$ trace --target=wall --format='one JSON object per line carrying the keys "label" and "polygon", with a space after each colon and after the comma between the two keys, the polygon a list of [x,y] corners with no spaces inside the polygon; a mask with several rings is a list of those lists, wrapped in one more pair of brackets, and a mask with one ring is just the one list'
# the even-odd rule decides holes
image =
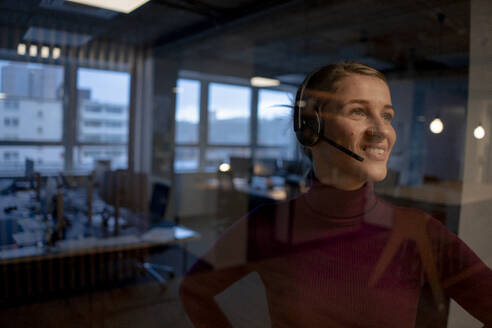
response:
{"label": "wall", "polygon": [[[492,33],[492,8],[488,0],[471,0],[470,64],[469,75],[469,90],[468,107],[466,121],[466,130],[464,168],[464,183],[462,197],[462,206],[460,216],[459,237],[469,245],[488,265],[492,267],[492,247],[490,239],[492,235],[492,220],[489,215],[492,211],[492,195],[479,195],[489,199],[479,203],[470,202],[477,194],[477,187],[485,185],[487,176],[492,173],[490,159],[483,155],[490,147],[492,126],[489,121],[481,121],[488,116],[489,104],[491,102],[492,88],[492,43],[489,38]],[[451,306],[448,324],[448,328],[469,327],[481,327],[483,326],[453,302]],[[473,136],[473,131],[480,122],[484,125],[487,134],[483,140],[476,140]]]}

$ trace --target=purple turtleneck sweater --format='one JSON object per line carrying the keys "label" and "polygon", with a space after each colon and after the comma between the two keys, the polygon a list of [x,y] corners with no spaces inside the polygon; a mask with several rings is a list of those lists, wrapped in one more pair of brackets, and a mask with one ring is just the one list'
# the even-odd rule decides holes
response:
{"label": "purple turtleneck sweater", "polygon": [[467,246],[439,222],[425,213],[414,209],[396,207],[377,197],[370,182],[357,191],[342,191],[314,181],[310,190],[299,198],[283,203],[260,207],[240,220],[224,233],[207,255],[196,263],[182,283],[181,295],[186,310],[196,327],[220,327],[230,325],[212,298],[249,272],[257,272],[262,279],[266,293],[271,323],[275,327],[414,327],[423,284],[430,286],[432,302],[439,313],[446,315],[446,297],[452,297],[473,315],[486,324],[492,322],[492,272]]}

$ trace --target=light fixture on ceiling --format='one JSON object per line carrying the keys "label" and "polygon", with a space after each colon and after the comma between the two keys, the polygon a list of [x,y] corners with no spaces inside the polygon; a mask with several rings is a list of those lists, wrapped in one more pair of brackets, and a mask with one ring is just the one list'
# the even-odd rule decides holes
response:
{"label": "light fixture on ceiling", "polygon": [[95,7],[106,9],[123,13],[127,14],[133,11],[144,4],[150,0],[66,0],[66,1],[85,5]]}
{"label": "light fixture on ceiling", "polygon": [[444,128],[444,124],[443,123],[439,117],[437,117],[430,123],[429,127],[431,132],[435,134],[438,134],[442,132]]}
{"label": "light fixture on ceiling", "polygon": [[52,55],[53,59],[58,59],[60,57],[61,53],[61,49],[57,47],[54,47],[52,51]]}
{"label": "light fixture on ceiling", "polygon": [[276,79],[267,78],[263,77],[252,77],[250,80],[251,85],[255,87],[269,87],[278,86],[280,85],[280,81]]}
{"label": "light fixture on ceiling", "polygon": [[[45,45],[31,45],[28,47],[23,43],[19,43],[17,47],[17,54],[23,56],[27,54],[32,57],[37,57],[38,55],[38,50],[39,48],[39,53],[41,57],[45,59],[50,57],[50,47]],[[61,53],[61,49],[58,47],[53,47],[51,51],[51,54],[53,59],[57,59],[60,57]]]}
{"label": "light fixture on ceiling", "polygon": [[35,45],[30,45],[29,50],[29,54],[32,58],[33,57],[37,56],[37,46]]}
{"label": "light fixture on ceiling", "polygon": [[49,47],[47,46],[42,46],[41,49],[41,57],[44,58],[48,58],[49,56]]}
{"label": "light fixture on ceiling", "polygon": [[26,49],[27,49],[25,44],[21,43],[19,43],[17,47],[17,54],[20,55],[25,55],[26,53]]}
{"label": "light fixture on ceiling", "polygon": [[485,134],[485,130],[482,125],[481,122],[474,130],[474,137],[479,140],[484,138]]}

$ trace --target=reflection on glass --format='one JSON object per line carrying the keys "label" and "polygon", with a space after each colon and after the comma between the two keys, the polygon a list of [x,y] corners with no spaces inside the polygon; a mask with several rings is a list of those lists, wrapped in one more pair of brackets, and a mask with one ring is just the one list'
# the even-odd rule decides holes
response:
{"label": "reflection on glass", "polygon": [[128,139],[129,94],[130,80],[130,75],[125,72],[119,72],[98,70],[81,68],[78,72],[77,88],[78,92],[78,142],[111,143],[126,143]]}
{"label": "reflection on glass", "polygon": [[208,117],[208,140],[210,144],[245,144],[249,143],[250,137],[250,115],[251,89],[246,87],[237,86],[214,83],[211,82],[209,92]]}
{"label": "reflection on glass", "polygon": [[177,94],[176,99],[176,122],[175,139],[177,143],[198,143],[199,119],[200,93],[200,82],[191,80],[182,79],[178,79],[176,91]]}

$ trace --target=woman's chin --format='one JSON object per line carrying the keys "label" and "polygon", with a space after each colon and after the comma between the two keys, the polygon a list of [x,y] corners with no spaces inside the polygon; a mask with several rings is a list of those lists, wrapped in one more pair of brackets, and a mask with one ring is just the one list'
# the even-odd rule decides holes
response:
{"label": "woman's chin", "polygon": [[387,175],[387,171],[386,167],[382,168],[379,168],[371,170],[368,172],[367,172],[366,176],[368,181],[377,182],[379,182],[385,179]]}

